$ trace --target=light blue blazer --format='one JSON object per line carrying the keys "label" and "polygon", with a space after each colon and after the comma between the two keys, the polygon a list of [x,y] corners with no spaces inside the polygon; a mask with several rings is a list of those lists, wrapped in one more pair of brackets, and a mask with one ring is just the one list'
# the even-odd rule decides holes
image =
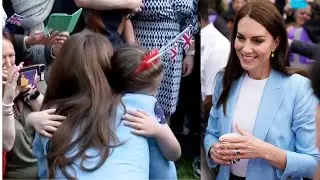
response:
{"label": "light blue blazer", "polygon": [[[253,132],[254,136],[266,142],[285,150],[287,158],[287,163],[284,170],[279,170],[274,167],[264,159],[253,159],[249,160],[246,180],[254,180],[261,179],[265,180],[286,179],[290,177],[293,179],[302,179],[301,177],[312,178],[320,159],[320,155],[315,145],[315,109],[317,104],[317,100],[310,85],[310,81],[306,78],[300,75],[296,74],[290,76],[286,76],[275,70],[272,70],[263,92]],[[205,136],[204,144],[207,155],[212,144],[216,143],[221,135],[231,132],[235,104],[243,80],[243,76],[234,82],[231,88],[226,108],[226,116],[224,115],[222,105],[217,110],[216,103],[223,89],[222,80],[223,73],[219,72],[216,79],[215,90],[213,96],[213,106],[211,109]],[[217,179],[220,180],[228,180],[231,172],[230,167],[221,165]],[[206,160],[212,169],[217,166],[208,155]],[[247,110],[250,111],[250,106]]]}

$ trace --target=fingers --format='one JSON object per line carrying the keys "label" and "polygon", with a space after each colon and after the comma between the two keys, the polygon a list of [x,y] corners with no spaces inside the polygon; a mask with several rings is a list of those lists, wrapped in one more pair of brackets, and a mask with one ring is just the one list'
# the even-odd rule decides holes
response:
{"label": "fingers", "polygon": [[66,119],[66,117],[65,116],[57,115],[50,115],[49,118],[50,120],[55,121],[62,121]]}
{"label": "fingers", "polygon": [[183,73],[182,77],[184,77],[187,69],[187,64],[185,63],[183,63],[183,70],[182,68],[183,72],[182,75]]}
{"label": "fingers", "polygon": [[221,143],[223,143],[224,145],[225,142],[230,143],[242,143],[247,141],[247,137],[242,135],[240,136],[234,136],[230,137],[232,136],[228,137],[222,137],[219,139]]}
{"label": "fingers", "polygon": [[141,130],[142,129],[142,125],[139,123],[126,121],[125,120],[124,125],[132,128],[137,130]]}
{"label": "fingers", "polygon": [[47,122],[47,126],[50,126],[58,128],[60,125],[61,127],[62,122],[51,120],[50,120]]}
{"label": "fingers", "polygon": [[49,109],[42,111],[47,113],[49,114],[51,114],[55,113],[56,109],[54,108],[50,109]]}
{"label": "fingers", "polygon": [[8,75],[6,74],[9,72],[4,73],[3,71],[2,76],[2,80],[7,80]]}
{"label": "fingers", "polygon": [[126,114],[128,114],[132,116],[144,119],[148,117],[146,116],[150,116],[148,114],[142,111],[138,110],[135,111],[131,110],[127,110]]}
{"label": "fingers", "polygon": [[18,73],[19,69],[15,64],[14,67],[13,65],[11,69],[10,67],[9,73],[7,79],[7,80],[10,84],[13,80],[14,75],[17,73]]}
{"label": "fingers", "polygon": [[184,77],[190,75],[192,71],[192,68],[190,64],[186,64],[186,68],[185,73],[183,76]]}
{"label": "fingers", "polygon": [[223,149],[244,149],[245,147],[246,146],[242,143],[222,143],[224,144],[220,144],[220,148]]}
{"label": "fingers", "polygon": [[19,72],[16,72],[13,77],[12,81],[15,82],[17,82],[20,74]]}
{"label": "fingers", "polygon": [[70,36],[69,32],[61,32],[58,34],[61,38],[63,36],[67,38]]}
{"label": "fingers", "polygon": [[240,128],[240,126],[236,123],[235,125],[236,129],[241,135],[248,136],[250,135],[248,132]]}
{"label": "fingers", "polygon": [[41,130],[39,133],[43,136],[45,136],[51,138],[52,136],[53,135],[49,133],[44,130]]}
{"label": "fingers", "polygon": [[50,126],[48,125],[44,127],[44,130],[48,132],[49,130],[49,132],[53,132],[53,133],[58,129],[56,127]]}
{"label": "fingers", "polygon": [[19,70],[23,68],[23,66],[24,62],[20,62],[18,66]]}
{"label": "fingers", "polygon": [[221,165],[225,165],[230,166],[231,164],[231,162],[227,160],[219,159],[223,157],[221,156],[220,156],[216,153],[214,149],[211,149],[210,156],[212,160],[216,163]]}
{"label": "fingers", "polygon": [[131,131],[131,133],[139,136],[146,136],[147,135],[144,130],[133,130],[135,131]]}
{"label": "fingers", "polygon": [[146,116],[150,116],[148,113],[138,109],[137,111],[140,113],[141,113]]}

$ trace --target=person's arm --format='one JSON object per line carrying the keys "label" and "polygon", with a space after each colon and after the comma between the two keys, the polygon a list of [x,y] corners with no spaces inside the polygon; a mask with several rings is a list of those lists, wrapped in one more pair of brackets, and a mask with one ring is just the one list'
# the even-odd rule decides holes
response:
{"label": "person's arm", "polygon": [[135,44],[137,43],[135,37],[134,31],[132,23],[130,19],[126,19],[124,23],[124,25],[122,35],[126,42],[126,43],[131,44]]}
{"label": "person's arm", "polygon": [[169,124],[159,124],[158,129],[156,134],[155,132],[155,138],[160,150],[166,159],[171,161],[175,161],[179,159],[181,155],[181,148],[179,143],[175,136],[168,125]]}
{"label": "person's arm", "polygon": [[95,9],[96,10],[107,10],[124,9],[132,9],[140,8],[142,4],[142,0],[74,0],[75,4],[79,7]]}
{"label": "person's arm", "polygon": [[13,107],[11,106],[7,106],[11,103],[7,102],[9,101],[3,100],[3,104],[2,109],[3,107],[2,118],[2,126],[3,146],[3,150],[7,152],[11,150],[14,144],[15,138],[15,123],[13,111]]}
{"label": "person's arm", "polygon": [[[155,139],[159,147],[162,154],[166,159],[171,161],[175,161],[180,158],[181,154],[181,150],[180,145],[170,128],[166,123],[165,117],[163,111],[157,102],[155,105],[155,116],[152,116],[140,110],[136,111],[127,110],[126,115],[122,116],[125,121],[124,125],[128,126],[135,129],[132,133],[141,136],[151,137]],[[161,117],[161,123],[157,122],[155,117]]]}
{"label": "person's arm", "polygon": [[218,126],[219,122],[218,115],[216,109],[216,104],[219,97],[219,93],[221,90],[222,82],[222,78],[223,74],[220,72],[217,74],[215,90],[213,96],[213,103],[212,107],[210,111],[210,115],[208,121],[208,125],[206,129],[204,140],[204,146],[206,154],[207,162],[210,168],[214,168],[218,165],[210,158],[210,152],[212,145],[219,142],[219,128]]}
{"label": "person's arm", "polygon": [[41,107],[44,97],[44,96],[40,93],[38,97],[35,99],[29,101],[29,105],[30,105],[33,111],[39,111]]}
{"label": "person's arm", "polygon": [[320,60],[320,45],[314,44],[310,44],[295,40],[292,40],[290,43],[290,48],[291,52],[298,54],[299,54],[308,58],[316,60]]}
{"label": "person's arm", "polygon": [[[313,95],[313,91],[308,80],[304,79],[294,84],[300,85],[297,93],[293,113],[292,127],[291,128],[295,136],[295,152],[291,151],[284,150],[286,155],[286,162],[284,170],[277,170],[278,177],[282,179],[286,179],[288,177],[301,177],[312,178],[314,172],[320,161],[320,156],[319,152],[316,147],[314,142],[315,134],[315,110],[317,103],[317,98]],[[275,147],[270,147],[273,145],[269,145],[270,148],[267,147],[266,151],[264,158],[276,167],[282,164],[280,161],[278,153],[281,151],[276,151]]]}

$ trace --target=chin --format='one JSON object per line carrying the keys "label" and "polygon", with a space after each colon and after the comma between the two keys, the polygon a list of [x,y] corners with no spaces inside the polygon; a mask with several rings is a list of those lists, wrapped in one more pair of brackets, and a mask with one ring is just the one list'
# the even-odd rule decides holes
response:
{"label": "chin", "polygon": [[246,71],[250,71],[254,69],[256,67],[254,65],[246,63],[241,62],[241,67]]}

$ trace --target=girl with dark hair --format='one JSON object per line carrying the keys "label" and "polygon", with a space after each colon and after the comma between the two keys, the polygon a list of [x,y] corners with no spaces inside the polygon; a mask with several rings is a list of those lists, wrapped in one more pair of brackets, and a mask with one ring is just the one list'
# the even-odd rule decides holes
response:
{"label": "girl with dark hair", "polygon": [[[136,46],[128,46],[117,50],[111,60],[112,69],[108,77],[109,82],[116,93],[122,95],[122,103],[124,108],[128,109],[127,114],[122,117],[126,120],[124,124],[137,130],[132,133],[148,137],[150,158],[150,170],[149,179],[177,179],[176,170],[173,161],[178,160],[181,154],[181,151],[179,143],[166,122],[165,114],[154,96],[159,86],[163,76],[163,71],[164,65],[160,59],[151,55],[156,51],[149,52]],[[133,108],[139,110],[135,112],[128,111]],[[147,121],[146,115],[152,115]],[[153,55],[157,56],[157,52]],[[159,122],[155,121],[156,118]]]}
{"label": "girl with dark hair", "polygon": [[[258,179],[262,177],[269,180],[276,179],[293,179],[312,178],[314,172],[320,159],[320,155],[313,141],[315,135],[314,118],[317,101],[314,95],[308,79],[296,73],[297,71],[287,67],[288,43],[284,21],[274,4],[268,0],[252,0],[240,9],[236,16],[231,36],[231,53],[226,68],[217,75],[215,82],[216,83],[212,100],[213,104],[210,114],[209,121],[204,142],[208,163],[211,168],[220,165],[218,180],[231,179]],[[235,133],[238,135],[231,135],[221,136],[230,133]]]}

